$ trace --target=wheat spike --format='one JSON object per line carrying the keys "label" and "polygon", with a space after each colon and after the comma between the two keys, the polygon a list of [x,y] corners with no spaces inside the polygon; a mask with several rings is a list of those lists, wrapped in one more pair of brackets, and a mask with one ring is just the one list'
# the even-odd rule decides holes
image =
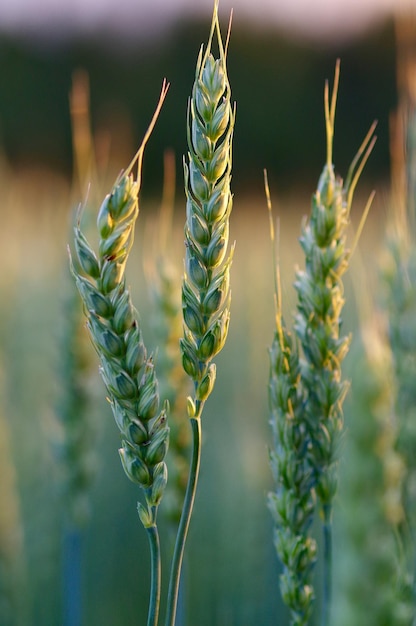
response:
{"label": "wheat spike", "polygon": [[[214,17],[210,36],[206,50],[200,50],[188,116],[188,158],[184,165],[187,202],[187,216],[185,230],[185,273],[182,291],[184,334],[181,344],[184,368],[195,384],[195,404],[190,402],[188,408],[190,417],[199,416],[205,401],[211,392],[215,381],[216,369],[211,359],[223,348],[227,335],[230,313],[229,275],[232,253],[228,248],[229,228],[229,219],[232,207],[232,196],[230,188],[232,159],[231,150],[235,115],[231,103],[231,92],[226,69],[226,50],[223,46],[216,11]],[[215,59],[211,51],[214,32],[218,34],[219,58]]]}
{"label": "wheat spike", "polygon": [[[158,108],[142,146],[126,172],[122,173],[110,193],[104,200],[98,213],[97,224],[100,239],[97,255],[92,249],[81,230],[79,221],[75,228],[75,245],[80,273],[72,262],[71,268],[80,294],[84,303],[88,329],[100,360],[100,370],[107,389],[109,401],[122,438],[122,444],[119,451],[122,464],[127,476],[144,489],[147,508],[139,502],[138,508],[140,517],[145,528],[155,524],[155,511],[161,499],[167,478],[167,472],[164,460],[168,445],[167,404],[161,410],[153,355],[148,355],[143,341],[139,316],[132,303],[130,293],[125,280],[125,265],[133,242],[135,222],[139,211],[138,198],[143,150],[167,91],[167,87],[164,83]],[[130,172],[137,161],[138,168],[137,179]]]}

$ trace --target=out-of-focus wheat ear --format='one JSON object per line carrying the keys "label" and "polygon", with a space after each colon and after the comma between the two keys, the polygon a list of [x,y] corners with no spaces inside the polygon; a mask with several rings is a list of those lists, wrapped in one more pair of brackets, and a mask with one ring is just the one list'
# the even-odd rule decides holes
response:
{"label": "out-of-focus wheat ear", "polygon": [[25,624],[30,622],[29,612],[29,604],[27,596],[28,583],[26,558],[24,546],[24,527],[22,521],[21,500],[19,496],[19,489],[17,469],[13,456],[13,445],[9,417],[6,413],[7,406],[5,388],[7,371],[2,354],[0,360],[0,489],[0,624]]}
{"label": "out-of-focus wheat ear", "polygon": [[385,244],[382,284],[384,292],[383,307],[388,330],[388,339],[392,355],[394,396],[393,401],[395,436],[394,448],[404,463],[402,479],[400,504],[403,508],[405,520],[396,524],[396,530],[403,547],[403,556],[400,565],[400,576],[414,582],[409,605],[413,616],[415,609],[414,581],[416,576],[415,562],[416,508],[413,488],[416,483],[416,464],[414,452],[416,441],[414,422],[416,402],[416,215],[416,171],[416,58],[401,38],[414,32],[416,21],[404,24],[397,21],[399,72],[399,112],[401,116],[401,136],[397,138],[403,158],[396,166],[395,175],[402,184],[401,196],[392,196],[389,219],[389,228]]}
{"label": "out-of-focus wheat ear", "polygon": [[62,310],[58,368],[59,374],[59,393],[55,409],[60,429],[60,440],[54,442],[54,448],[57,452],[57,466],[64,511],[62,554],[63,588],[63,623],[80,624],[82,613],[81,573],[84,531],[89,520],[91,507],[90,496],[96,472],[98,447],[97,442],[97,426],[89,390],[94,357],[84,322],[84,316],[79,296],[70,276],[65,274],[63,282],[64,290],[64,298],[61,306]]}
{"label": "out-of-focus wheat ear", "polygon": [[182,367],[179,340],[182,334],[181,277],[173,261],[175,184],[175,155],[171,150],[164,153],[164,181],[162,199],[159,215],[151,225],[153,230],[146,236],[149,246],[144,255],[144,270],[154,312],[151,320],[154,336],[158,338],[158,350],[157,354],[158,374],[161,395],[168,399],[170,408],[169,415],[170,436],[167,463],[169,470],[169,481],[164,498],[162,513],[172,526],[175,532],[180,518],[185,494],[189,468],[190,435],[186,407],[186,399],[191,391],[191,381]]}
{"label": "out-of-focus wheat ear", "polygon": [[91,131],[90,110],[90,94],[88,73],[84,70],[78,69],[72,74],[72,84],[69,98],[72,132],[72,136],[74,175],[74,185],[79,193],[85,195],[88,189],[94,189],[98,181],[97,165],[95,155],[94,138]]}

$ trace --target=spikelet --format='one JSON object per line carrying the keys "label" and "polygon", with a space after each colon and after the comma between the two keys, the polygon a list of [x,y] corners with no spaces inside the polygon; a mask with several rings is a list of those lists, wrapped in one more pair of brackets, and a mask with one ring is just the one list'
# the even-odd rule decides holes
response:
{"label": "spikelet", "polygon": [[[168,446],[167,404],[161,410],[153,357],[148,355],[143,341],[139,317],[132,304],[130,292],[125,283],[125,265],[133,242],[135,222],[139,212],[138,197],[143,149],[152,129],[168,88],[164,83],[159,104],[146,136],[138,153],[127,171],[120,176],[109,195],[103,201],[97,219],[99,242],[98,255],[93,251],[77,223],[75,230],[75,248],[81,272],[76,271],[75,264],[71,262],[71,267],[78,290],[84,303],[88,329],[101,363],[100,371],[106,387],[116,423],[121,433],[122,443],[119,451],[122,464],[127,476],[145,490],[147,510],[140,502],[138,506],[141,520],[146,528],[155,523],[154,510],[159,504],[167,479],[167,470],[164,461]],[[137,180],[130,172],[137,160],[138,166]]]}
{"label": "spikelet", "polygon": [[[227,335],[230,312],[229,274],[232,254],[228,249],[229,227],[229,218],[232,207],[232,197],[230,189],[232,141],[235,115],[230,102],[231,94],[226,67],[226,50],[223,45],[218,20],[216,4],[210,37],[205,52],[201,48],[197,64],[195,80],[189,106],[188,121],[188,158],[184,164],[187,201],[185,235],[185,273],[182,291],[184,334],[181,344],[183,367],[195,384],[195,402],[189,400],[188,411],[189,417],[199,417],[203,406],[214,386],[216,371],[212,359],[223,348]],[[218,35],[219,58],[215,59],[211,51],[214,32]]]}

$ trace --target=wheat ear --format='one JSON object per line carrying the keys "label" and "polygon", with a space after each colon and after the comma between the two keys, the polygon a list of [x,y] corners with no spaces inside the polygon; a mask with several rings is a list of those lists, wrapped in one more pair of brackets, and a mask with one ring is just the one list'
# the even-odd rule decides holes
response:
{"label": "wheat ear", "polygon": [[[394,171],[393,190],[398,188],[397,179],[402,183],[401,195],[393,196],[392,218],[391,231],[387,240],[387,262],[384,268],[383,282],[385,300],[384,307],[388,326],[390,346],[393,360],[394,402],[396,435],[395,448],[400,455],[404,464],[401,489],[401,503],[404,513],[404,519],[396,523],[397,536],[401,544],[403,556],[402,575],[411,581],[412,593],[410,608],[413,624],[416,614],[416,507],[415,503],[416,465],[414,452],[416,443],[415,414],[416,400],[416,360],[415,356],[416,344],[416,134],[416,59],[403,56],[401,69],[403,76],[400,104],[396,122],[401,121],[401,126],[396,128],[396,142],[400,147],[402,159]],[[393,165],[396,158],[392,158]]]}
{"label": "wheat ear", "polygon": [[180,295],[181,289],[181,275],[177,272],[172,260],[171,249],[175,193],[175,157],[173,152],[168,150],[164,156],[164,177],[163,194],[159,217],[156,222],[153,239],[154,249],[151,253],[145,255],[144,267],[150,294],[154,307],[154,314],[152,318],[152,326],[155,335],[160,339],[158,351],[158,375],[161,393],[169,402],[169,422],[170,432],[167,462],[169,474],[169,480],[164,497],[163,514],[168,520],[174,532],[180,519],[186,489],[189,467],[190,432],[186,411],[186,398],[190,391],[190,381],[183,369],[181,363],[179,342],[182,335],[182,315]]}
{"label": "wheat ear", "polygon": [[269,188],[265,172],[265,186],[269,215],[271,241],[273,245],[275,276],[275,314],[276,327],[273,342],[269,351],[270,361],[269,388],[270,423],[273,435],[273,447],[270,452],[270,460],[275,486],[274,491],[269,493],[268,504],[275,523],[274,540],[276,550],[284,569],[280,578],[280,589],[283,600],[290,610],[292,626],[306,626],[310,617],[315,596],[311,580],[313,567],[316,561],[316,542],[310,535],[310,529],[313,519],[315,504],[312,475],[308,461],[309,436],[303,417],[303,403],[300,373],[299,353],[296,342],[284,323],[281,305],[280,272],[276,256],[276,246]]}
{"label": "wheat ear", "polygon": [[341,364],[349,348],[350,337],[341,334],[341,314],[344,303],[342,277],[348,267],[351,254],[355,246],[373,197],[372,193],[365,209],[351,250],[347,249],[346,241],[353,195],[361,173],[375,142],[374,132],[375,123],[371,127],[350,167],[345,183],[335,173],[332,158],[335,113],[339,75],[339,61],[336,66],[334,86],[330,100],[328,83],[325,84],[325,113],[327,144],[327,161],[319,180],[317,190],[313,197],[310,217],[303,225],[300,243],[305,255],[305,270],[297,272],[295,284],[298,300],[294,328],[302,348],[301,379],[305,394],[304,418],[311,441],[309,459],[314,478],[315,486],[323,517],[324,547],[324,582],[323,625],[328,624],[331,593],[332,545],[332,502],[337,486],[337,446],[343,423],[342,405],[348,386],[342,379]]}
{"label": "wheat ear", "polygon": [[[122,443],[119,453],[124,470],[128,478],[143,488],[145,504],[138,502],[138,511],[141,522],[148,532],[152,556],[152,583],[148,622],[148,626],[157,625],[160,600],[160,553],[156,519],[158,506],[161,500],[167,479],[167,470],[164,460],[168,446],[167,405],[161,411],[153,355],[148,356],[143,340],[139,317],[132,304],[130,292],[125,282],[125,266],[133,242],[135,221],[138,215],[138,196],[141,180],[141,166],[144,148],[153,128],[169,87],[164,82],[157,109],[141,146],[126,172],[121,174],[110,193],[104,200],[98,213],[97,224],[100,238],[98,256],[92,249],[81,231],[79,221],[75,228],[75,247],[82,274],[71,261],[71,269],[85,308],[88,329],[100,360],[100,370],[107,389],[109,401],[122,438]],[[138,172],[136,180],[131,173],[136,163]]]}
{"label": "wheat ear", "polygon": [[[68,286],[62,316],[63,325],[60,344],[60,391],[56,412],[61,428],[61,438],[57,446],[59,462],[63,477],[62,483],[63,501],[66,512],[63,531],[63,623],[75,626],[82,623],[82,603],[81,580],[83,535],[89,519],[90,511],[90,494],[95,472],[96,451],[94,444],[96,440],[87,387],[92,364],[91,349],[83,322],[83,314],[77,291],[72,282]],[[70,279],[65,275],[65,283]]]}
{"label": "wheat ear", "polygon": [[[200,420],[204,405],[214,386],[216,371],[215,365],[212,361],[224,345],[228,331],[230,302],[229,275],[232,253],[228,248],[229,218],[232,206],[232,197],[230,189],[234,116],[226,65],[227,44],[223,45],[218,18],[218,2],[215,1],[211,30],[206,49],[201,48],[197,63],[195,80],[188,110],[188,158],[184,163],[186,200],[185,251],[185,272],[182,290],[184,334],[181,344],[183,367],[194,383],[194,396],[188,398],[188,414],[192,427],[193,448],[188,485],[178,532],[172,567],[168,599],[167,626],[174,626],[181,567],[186,539],[198,480],[200,459],[201,429]],[[215,33],[218,41],[219,58],[215,59],[211,50]]]}
{"label": "wheat ear", "polygon": [[[224,346],[228,328],[230,299],[229,276],[232,253],[228,251],[229,218],[232,206],[232,196],[230,191],[232,138],[234,125],[234,113],[230,102],[231,94],[226,71],[226,52],[223,47],[219,29],[216,5],[213,27],[208,45],[204,55],[202,47],[200,52],[188,119],[188,163],[184,162],[187,203],[187,217],[185,229],[185,274],[182,291],[184,330],[184,337],[181,341],[184,368],[195,384],[195,404],[189,407],[189,417],[196,419],[200,417],[204,404],[213,388],[216,372],[212,359]],[[220,58],[215,60],[210,50],[215,26],[220,49]]]}
{"label": "wheat ear", "polygon": [[313,598],[310,576],[315,559],[315,545],[307,532],[313,518],[315,493],[323,516],[324,552],[322,626],[328,626],[331,600],[332,556],[332,504],[337,485],[337,445],[343,422],[342,405],[348,386],[342,379],[341,364],[348,350],[350,337],[341,335],[341,312],[344,304],[342,276],[348,267],[350,257],[356,245],[374,195],[369,198],[350,251],[346,245],[346,234],[355,187],[375,142],[373,123],[351,164],[345,183],[335,173],[332,158],[335,113],[339,76],[339,62],[337,62],[332,97],[326,82],[324,96],[327,146],[327,159],[313,198],[310,217],[304,221],[300,241],[305,257],[305,270],[296,273],[297,310],[294,321],[294,329],[301,353],[282,322],[280,296],[276,279],[276,334],[270,353],[271,363],[269,391],[275,447],[270,456],[277,488],[268,501],[276,522],[276,546],[284,566],[281,588],[284,598],[292,611],[293,625],[307,624]]}
{"label": "wheat ear", "polygon": [[[303,225],[300,243],[305,255],[305,270],[297,272],[295,284],[298,300],[294,327],[303,351],[301,366],[302,383],[308,395],[305,411],[305,417],[313,445],[310,460],[315,475],[317,495],[324,510],[330,505],[336,488],[336,476],[332,471],[335,462],[335,443],[342,426],[342,403],[348,386],[342,379],[341,364],[348,350],[350,337],[341,335],[341,314],[344,303],[342,277],[348,267],[352,251],[347,248],[346,242],[353,196],[358,179],[376,140],[373,136],[375,125],[371,127],[350,168],[346,182],[336,176],[332,162],[332,147],[339,69],[337,64],[334,88],[329,106],[329,90],[327,82],[325,89],[325,114],[327,134],[327,162],[320,177],[317,190],[313,197],[310,217]],[[373,197],[373,193],[368,202],[358,229],[359,234]],[[357,245],[355,239],[352,249]]]}

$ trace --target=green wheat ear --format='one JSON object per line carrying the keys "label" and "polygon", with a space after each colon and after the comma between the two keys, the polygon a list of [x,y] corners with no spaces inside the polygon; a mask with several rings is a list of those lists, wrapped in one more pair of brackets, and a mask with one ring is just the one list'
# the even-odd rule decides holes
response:
{"label": "green wheat ear", "polygon": [[[110,193],[104,200],[98,213],[97,224],[99,235],[98,255],[93,251],[82,232],[78,223],[75,228],[75,247],[81,273],[71,261],[71,268],[79,292],[84,303],[87,325],[101,364],[100,370],[107,390],[114,417],[122,437],[122,443],[119,453],[124,470],[129,479],[141,486],[145,492],[146,508],[139,502],[138,507],[141,520],[146,528],[155,524],[155,512],[163,493],[167,478],[167,472],[164,460],[168,445],[167,406],[160,407],[158,388],[153,357],[148,355],[143,341],[139,316],[132,304],[130,292],[125,282],[125,266],[133,242],[135,222],[139,212],[138,195],[140,188],[143,150],[152,130],[169,86],[164,83],[156,112],[141,147],[126,172],[122,173]],[[138,169],[137,179],[130,173],[136,162]]]}
{"label": "green wheat ear", "polygon": [[268,506],[275,522],[274,533],[274,544],[283,569],[280,579],[280,589],[283,600],[290,610],[292,619],[291,624],[298,626],[303,626],[307,624],[311,615],[315,596],[312,580],[312,574],[316,559],[316,542],[310,534],[315,508],[315,498],[313,478],[308,459],[309,436],[303,417],[303,402],[300,363],[298,345],[284,322],[281,307],[280,273],[276,257],[276,246],[270,195],[266,172],[265,175],[265,188],[269,213],[270,233],[273,246],[275,275],[275,315],[276,328],[270,352],[269,392],[270,422],[273,435],[273,447],[270,452],[270,461],[275,487],[268,495]]}
{"label": "green wheat ear", "polygon": [[[296,346],[283,326],[281,314],[277,314],[277,329],[271,353],[270,398],[275,445],[271,460],[276,480],[276,490],[269,500],[277,525],[276,547],[286,569],[282,581],[283,597],[292,611],[292,624],[307,624],[313,594],[309,582],[310,571],[315,558],[313,544],[306,533],[313,516],[313,500],[308,493],[311,489],[316,495],[323,521],[324,555],[322,625],[328,626],[331,600],[332,556],[332,504],[337,485],[337,446],[343,423],[342,405],[348,386],[342,379],[341,364],[349,348],[350,338],[341,333],[341,314],[344,303],[342,276],[348,268],[351,255],[357,243],[373,198],[372,193],[366,206],[350,251],[347,247],[347,231],[355,188],[375,141],[373,124],[353,160],[345,182],[335,174],[332,158],[335,113],[339,76],[339,61],[336,66],[334,86],[331,99],[327,82],[324,96],[327,146],[327,159],[313,197],[310,216],[303,224],[300,241],[305,257],[305,270],[296,273],[297,309],[294,320],[294,329],[300,351],[298,356]],[[298,543],[293,543],[293,532],[298,533]],[[301,589],[307,589],[307,596],[300,594]]]}
{"label": "green wheat ear", "polygon": [[[188,159],[184,162],[186,195],[187,199],[185,235],[185,272],[182,291],[184,334],[181,344],[183,367],[195,384],[195,400],[189,400],[188,411],[190,417],[199,417],[205,402],[214,387],[216,370],[212,360],[225,344],[230,316],[230,300],[229,277],[232,253],[228,248],[229,230],[229,219],[232,207],[232,196],[230,188],[232,157],[232,141],[235,115],[231,103],[231,92],[226,69],[226,57],[227,45],[223,46],[219,28],[216,3],[212,28],[206,50],[200,50],[188,116]],[[211,51],[214,32],[218,34],[219,58],[215,59]]]}
{"label": "green wheat ear", "polygon": [[298,300],[294,328],[302,348],[303,356],[301,363],[302,383],[306,391],[305,418],[312,444],[310,461],[315,477],[317,494],[323,509],[330,507],[336,488],[336,443],[342,427],[342,404],[348,386],[342,379],[341,364],[349,348],[350,338],[341,334],[341,315],[344,303],[342,276],[348,268],[351,255],[360,234],[374,194],[371,195],[364,212],[351,251],[347,247],[347,231],[354,192],[363,168],[375,143],[374,131],[375,123],[371,127],[351,165],[345,182],[335,174],[332,158],[335,112],[339,75],[339,61],[336,68],[334,87],[330,103],[328,82],[325,87],[325,112],[327,143],[327,160],[318,183],[317,190],[313,197],[310,217],[303,225],[300,243],[305,255],[305,270],[297,272],[295,284]]}
{"label": "green wheat ear", "polygon": [[323,521],[324,555],[323,596],[323,625],[328,625],[332,591],[332,505],[338,482],[338,469],[337,448],[343,425],[343,401],[349,385],[342,378],[342,362],[349,349],[350,337],[342,334],[341,327],[342,320],[341,315],[344,303],[342,276],[348,268],[351,255],[360,234],[374,195],[371,195],[365,209],[351,251],[347,247],[347,232],[354,192],[362,171],[375,143],[374,122],[352,162],[345,182],[335,174],[332,156],[336,102],[339,78],[339,61],[336,68],[333,92],[330,100],[328,82],[325,86],[325,113],[327,144],[327,160],[318,183],[317,192],[313,195],[310,218],[303,225],[300,243],[305,255],[305,270],[297,273],[295,284],[298,300],[294,328],[302,349],[301,378],[305,396],[304,419],[310,440],[309,460]]}
{"label": "green wheat ear", "polygon": [[[228,246],[229,232],[229,219],[232,207],[232,197],[230,188],[232,157],[232,142],[235,116],[231,103],[231,90],[227,75],[226,61],[227,43],[223,45],[218,19],[218,1],[215,1],[211,30],[206,50],[201,47],[197,62],[195,79],[188,111],[188,157],[184,161],[185,190],[186,194],[185,255],[185,270],[182,288],[183,336],[180,342],[183,368],[192,380],[194,387],[194,395],[188,397],[187,409],[192,431],[192,454],[187,488],[176,540],[172,563],[167,605],[166,626],[174,626],[183,554],[198,481],[201,446],[201,417],[204,405],[215,384],[216,368],[213,360],[223,347],[227,336],[230,314],[230,300],[229,277],[232,253]],[[212,48],[214,33],[218,42],[219,58],[213,57]]]}

